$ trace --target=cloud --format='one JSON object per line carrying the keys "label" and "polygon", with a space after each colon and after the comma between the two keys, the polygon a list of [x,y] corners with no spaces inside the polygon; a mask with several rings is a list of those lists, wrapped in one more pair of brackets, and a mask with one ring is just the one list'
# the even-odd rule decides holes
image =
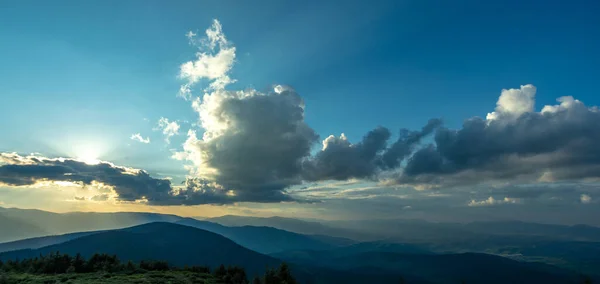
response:
{"label": "cloud", "polygon": [[151,142],[150,141],[149,137],[145,138],[142,137],[140,133],[135,133],[137,134],[133,134],[130,138],[132,140],[147,144]]}
{"label": "cloud", "polygon": [[380,163],[380,156],[377,154],[382,151],[386,146],[387,141],[391,135],[388,129],[380,127],[369,132],[360,143],[355,144],[351,144],[343,133],[339,138],[332,135],[323,140],[323,149],[313,158],[304,162],[304,178],[308,180],[345,180],[353,178],[365,178],[373,176],[378,168]]}
{"label": "cloud", "polygon": [[[502,90],[494,110],[484,118],[474,117],[466,120],[460,129],[451,129],[443,126],[441,119],[432,119],[418,131],[401,129],[397,140],[390,142],[392,132],[387,128],[380,126],[365,134],[361,141],[353,143],[343,134],[336,136],[330,135],[323,140],[321,149],[311,156],[311,151],[317,144],[318,134],[304,122],[304,104],[302,98],[290,87],[276,85],[270,92],[261,92],[251,89],[237,91],[214,87],[204,89],[204,95],[190,99],[194,110],[198,113],[200,130],[191,129],[181,151],[174,153],[173,157],[188,162],[186,166],[191,176],[212,182],[242,199],[248,197],[247,201],[289,199],[286,188],[305,182],[357,179],[380,181],[387,185],[400,184],[421,189],[487,183],[520,183],[569,181],[600,177],[600,150],[594,146],[600,142],[600,115],[597,108],[589,107],[570,97],[559,98],[559,105],[543,107],[539,113],[535,111],[536,86],[524,85],[519,88]],[[202,79],[214,82],[227,78],[235,58],[235,48],[226,38],[219,22],[215,21],[204,38],[198,39],[194,33],[189,33],[188,38],[203,51],[197,54],[198,63],[186,62],[181,76],[188,79],[187,88]],[[228,50],[231,56],[226,60],[217,60],[219,54]],[[427,135],[433,135],[432,143],[423,145]]]}
{"label": "cloud", "polygon": [[188,132],[188,138],[183,146],[183,150],[173,155],[177,159],[189,161],[190,173],[194,176],[212,181],[228,190],[232,190],[238,198],[248,201],[284,201],[292,199],[285,193],[285,188],[301,182],[302,161],[310,155],[311,146],[317,141],[318,136],[304,121],[304,102],[292,88],[277,86],[271,92],[263,93],[254,90],[244,91],[231,91],[219,90],[204,95],[203,99],[195,101],[194,108],[199,114],[200,124],[204,131],[203,137],[198,138],[195,131]]}
{"label": "cloud", "polygon": [[583,204],[588,204],[592,202],[592,198],[589,195],[585,194],[581,194],[580,198],[580,202]]}
{"label": "cloud", "polygon": [[100,202],[107,201],[109,199],[109,195],[107,194],[99,194],[101,195],[96,195],[90,198],[90,200]]}
{"label": "cloud", "polygon": [[[153,199],[154,204],[194,204],[198,202],[228,203],[233,202],[275,202],[296,200],[299,196],[288,192],[290,187],[308,182],[339,181],[354,179],[382,182],[387,186],[383,190],[342,191],[337,194],[349,198],[358,196],[369,198],[397,185],[416,188],[454,187],[463,185],[573,181],[600,178],[600,149],[594,146],[600,142],[600,115],[597,108],[587,106],[571,97],[560,98],[558,105],[544,107],[538,113],[535,109],[536,86],[524,85],[519,88],[502,90],[494,110],[484,118],[474,117],[467,119],[459,130],[443,127],[441,119],[432,119],[419,130],[400,129],[397,140],[390,140],[394,133],[387,128],[380,126],[366,133],[361,140],[352,144],[344,134],[323,138],[321,149],[313,152],[319,141],[318,135],[304,120],[304,101],[293,88],[277,84],[269,91],[224,89],[233,81],[230,75],[236,56],[236,49],[227,38],[219,21],[215,20],[200,39],[193,31],[186,35],[192,45],[199,49],[194,59],[180,65],[179,76],[185,81],[179,94],[188,99],[199,120],[187,133],[187,138],[181,149],[174,151],[173,158],[183,161],[190,174],[183,186],[169,186],[166,197]],[[158,124],[169,143],[169,138],[179,133],[180,125],[163,117]],[[492,200],[472,201],[476,204],[486,202],[494,204],[509,203],[517,199],[495,199],[491,196]],[[192,96],[192,88],[204,80],[208,85],[201,88],[201,96]],[[534,190],[526,190],[528,194],[540,194]]]}
{"label": "cloud", "polygon": [[391,132],[387,128],[379,127],[367,133],[359,143],[351,144],[343,133],[339,138],[332,135],[323,140],[322,150],[304,163],[304,178],[311,181],[326,180],[345,180],[353,178],[363,179],[368,178],[374,178],[384,170],[398,168],[404,159],[408,157],[425,136],[429,135],[443,123],[438,119],[432,119],[419,131],[411,131],[407,129],[401,129],[398,140],[387,148],[387,142],[391,136]]}
{"label": "cloud", "polygon": [[[199,179],[190,179],[186,181],[184,186],[173,186],[170,180],[151,177],[146,171],[115,165],[111,163],[102,161],[96,164],[89,164],[74,159],[62,158],[48,158],[34,155],[24,156],[14,153],[0,153],[0,185],[16,187],[40,185],[60,186],[62,184],[88,186],[96,186],[106,192],[116,193],[115,200],[122,202],[138,202],[142,201],[150,205],[192,205],[213,203],[220,204],[227,204],[245,200],[235,194],[211,182],[207,182]],[[91,201],[106,201],[109,197],[108,193],[92,196]],[[276,200],[284,200],[285,196],[272,197]],[[268,201],[266,197],[257,200]],[[80,196],[74,200],[83,200]]]}
{"label": "cloud", "polygon": [[383,161],[386,168],[391,169],[399,167],[402,161],[409,157],[414,150],[425,136],[429,135],[442,125],[442,120],[435,118],[428,121],[426,125],[422,127],[421,131],[411,131],[407,129],[401,129],[399,138],[382,156]]}
{"label": "cloud", "polygon": [[490,196],[490,197],[484,200],[479,201],[475,200],[472,199],[468,204],[468,206],[489,206],[501,204],[514,204],[518,202],[518,200],[513,198],[505,197],[502,199],[495,199],[494,197]]}
{"label": "cloud", "polygon": [[501,94],[497,102],[496,112],[488,113],[486,119],[493,120],[503,118],[515,118],[525,113],[532,112],[534,111],[535,95],[537,90],[535,86],[528,84],[520,87],[520,89],[516,89],[502,90]]}
{"label": "cloud", "polygon": [[170,120],[164,117],[161,117],[158,122],[157,128],[154,129],[159,130],[161,130],[164,135],[165,135],[165,139],[166,143],[170,143],[170,139],[171,137],[179,134],[180,125],[175,121],[168,121]]}
{"label": "cloud", "polygon": [[195,46],[199,49],[194,60],[188,61],[181,65],[179,74],[180,78],[185,79],[186,83],[181,86],[179,96],[189,100],[192,97],[191,88],[202,79],[206,79],[210,82],[209,87],[205,89],[206,91],[223,89],[227,85],[234,82],[228,75],[235,61],[236,50],[226,38],[222,30],[221,23],[217,20],[213,20],[213,24],[205,32],[207,38],[197,39],[197,35],[191,31],[186,34],[191,44]]}
{"label": "cloud", "polygon": [[492,181],[504,182],[563,181],[592,180],[600,178],[600,150],[597,146],[600,142],[600,112],[597,107],[589,107],[571,97],[562,97],[558,99],[559,105],[546,106],[539,112],[533,111],[532,104],[536,88],[530,84],[519,89],[503,90],[495,112],[486,119],[475,117],[466,120],[461,128],[457,130],[442,128],[437,129],[433,144],[418,150],[412,155],[397,182],[401,184],[427,184],[435,186],[447,186],[482,183]]}

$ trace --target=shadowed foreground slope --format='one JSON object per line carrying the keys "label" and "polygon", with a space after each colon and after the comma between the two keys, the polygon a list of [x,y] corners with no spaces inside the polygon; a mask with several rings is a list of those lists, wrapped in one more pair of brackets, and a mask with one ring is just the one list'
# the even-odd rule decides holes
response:
{"label": "shadowed foreground slope", "polygon": [[215,267],[221,264],[232,265],[237,265],[245,268],[249,275],[257,275],[263,273],[266,267],[276,267],[282,262],[274,258],[247,249],[220,235],[195,228],[169,223],[152,223],[119,230],[104,232],[86,236],[63,243],[32,250],[21,250],[8,252],[0,254],[2,260],[21,258],[29,258],[57,251],[73,255],[80,253],[87,258],[96,253],[116,254],[124,261],[130,260],[139,261],[148,259],[163,260],[175,266],[196,265]]}

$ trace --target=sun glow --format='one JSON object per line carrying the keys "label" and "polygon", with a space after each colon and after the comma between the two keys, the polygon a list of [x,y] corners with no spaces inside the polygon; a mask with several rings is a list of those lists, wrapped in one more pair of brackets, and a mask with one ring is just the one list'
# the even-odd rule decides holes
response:
{"label": "sun glow", "polygon": [[94,165],[98,164],[102,161],[100,160],[99,159],[99,153],[94,148],[88,147],[82,147],[78,152],[76,156],[76,159],[90,165]]}

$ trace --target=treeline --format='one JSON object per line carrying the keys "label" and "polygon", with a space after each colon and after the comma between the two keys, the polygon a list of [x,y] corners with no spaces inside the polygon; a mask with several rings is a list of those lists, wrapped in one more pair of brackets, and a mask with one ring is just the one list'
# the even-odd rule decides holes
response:
{"label": "treeline", "polygon": [[73,256],[57,252],[53,252],[46,255],[41,255],[37,257],[20,260],[8,260],[4,262],[0,260],[0,273],[55,274],[88,273],[106,272],[107,273],[125,273],[129,274],[142,273],[149,271],[185,271],[195,273],[211,274],[212,276],[226,284],[296,284],[297,282],[292,275],[288,265],[283,262],[278,269],[268,268],[262,277],[255,277],[250,283],[244,268],[233,266],[229,266],[221,265],[211,273],[210,267],[204,266],[193,266],[175,267],[164,261],[149,260],[136,263],[131,261],[123,262],[115,255],[101,254],[95,254],[87,260],[79,254]]}

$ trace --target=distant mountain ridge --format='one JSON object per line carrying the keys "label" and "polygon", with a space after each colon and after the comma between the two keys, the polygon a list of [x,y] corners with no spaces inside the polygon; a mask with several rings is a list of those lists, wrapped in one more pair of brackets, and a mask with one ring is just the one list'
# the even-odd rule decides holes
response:
{"label": "distant mountain ridge", "polygon": [[49,232],[33,224],[27,222],[23,222],[22,220],[8,216],[4,216],[0,211],[0,228],[3,228],[0,231],[0,242],[7,241],[17,240],[33,236],[47,235]]}
{"label": "distant mountain ridge", "polygon": [[301,234],[327,236],[337,238],[358,240],[361,241],[371,241],[381,239],[381,237],[368,232],[357,230],[338,227],[333,227],[323,223],[314,221],[307,221],[298,219],[275,216],[271,217],[257,217],[247,216],[226,215],[218,217],[203,219],[203,220],[212,222],[227,226],[266,226]]}
{"label": "distant mountain ridge", "polygon": [[[56,213],[32,209],[4,208],[0,207],[0,226],[4,226],[7,219],[21,227],[14,230],[0,230],[0,242],[7,242],[21,239],[79,232],[105,230],[129,227],[151,222],[173,222],[182,218],[174,215],[139,212],[126,212],[106,213],[86,212]],[[20,228],[33,228],[28,230],[18,229]]]}
{"label": "distant mountain ridge", "polygon": [[195,219],[188,218],[177,221],[176,223],[190,226],[217,233],[226,237],[243,246],[258,252],[266,254],[289,250],[300,249],[325,250],[337,247],[329,242],[324,242],[311,236],[294,233],[271,227],[243,226],[237,227],[229,227],[206,221],[200,221]]}
{"label": "distant mountain ridge", "polygon": [[[293,233],[270,227],[257,227],[253,226],[231,227],[224,226],[206,221],[201,221],[189,218],[183,218],[175,223],[198,228],[221,235],[245,247],[258,252],[266,254],[289,250],[305,249],[324,250],[329,249],[354,242],[348,239],[332,238],[325,236],[311,236]],[[62,243],[82,237],[108,231],[105,230],[101,231],[90,231],[40,237],[29,238],[12,242],[0,243],[0,252],[3,252],[22,249],[35,249],[43,247]]]}
{"label": "distant mountain ridge", "polygon": [[82,232],[65,234],[59,235],[55,235],[40,237],[28,238],[20,240],[2,243],[0,243],[0,253],[10,251],[28,249],[36,249],[48,246],[62,243],[79,238],[85,236],[94,234],[105,231],[91,231],[87,232]]}

